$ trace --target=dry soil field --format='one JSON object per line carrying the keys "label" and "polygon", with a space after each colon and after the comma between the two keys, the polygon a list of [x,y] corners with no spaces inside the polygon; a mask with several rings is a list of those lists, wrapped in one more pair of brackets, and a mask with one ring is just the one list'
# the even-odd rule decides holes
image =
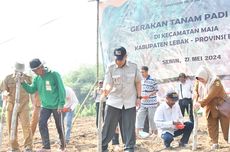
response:
{"label": "dry soil field", "polygon": [[[68,152],[97,152],[97,135],[95,125],[95,117],[86,117],[84,118],[78,118],[76,122],[73,127],[71,140],[67,147]],[[160,138],[155,136],[144,139],[137,139],[136,152],[164,152],[162,142]],[[207,152],[210,151],[210,145],[206,127],[205,122],[206,124],[204,117],[199,117],[199,121],[198,140],[199,142],[197,151]],[[53,120],[49,122],[49,127],[51,142],[52,152],[56,152],[59,146],[57,143],[58,139],[57,133],[54,124]],[[179,138],[176,138],[172,144],[174,148],[171,152],[177,151],[184,152],[191,152],[192,138],[189,143],[189,147],[182,149],[177,147]],[[220,132],[220,148],[216,151],[223,152],[230,152],[230,145],[224,141],[222,136],[222,132]],[[34,137],[34,150],[41,148],[41,142],[40,135],[37,128],[37,131]],[[3,143],[1,148],[1,152],[6,152],[8,147],[7,140],[7,136],[6,130],[4,130]],[[22,145],[23,140],[21,127],[19,127],[19,143]],[[109,145],[110,152],[114,152],[112,145]],[[120,144],[120,149],[122,149],[122,144]]]}

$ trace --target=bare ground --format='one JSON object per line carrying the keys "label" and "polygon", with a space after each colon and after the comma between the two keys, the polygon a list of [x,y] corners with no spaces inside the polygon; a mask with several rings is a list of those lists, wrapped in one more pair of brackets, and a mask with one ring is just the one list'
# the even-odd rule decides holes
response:
{"label": "bare ground", "polygon": [[[95,127],[95,117],[85,117],[83,118],[78,118],[73,127],[70,143],[67,146],[67,152],[97,152],[97,131]],[[157,136],[153,136],[146,139],[137,139],[136,152],[167,152],[163,148],[162,140]],[[197,151],[208,152],[210,151],[210,145],[209,138],[207,133],[206,122],[204,117],[200,117],[199,119],[198,142],[199,142]],[[51,143],[52,152],[56,152],[59,148],[58,141],[58,137],[56,129],[54,126],[54,122],[53,120],[49,123],[49,127]],[[189,146],[185,148],[178,148],[178,142],[180,138],[179,136],[173,141],[172,146],[174,147],[173,150],[169,150],[172,152],[191,152],[192,146],[192,136],[189,142]],[[230,145],[226,143],[223,139],[222,132],[220,132],[220,148],[216,151],[223,152],[230,152]],[[34,151],[42,147],[40,135],[37,128],[37,131],[34,137]],[[8,148],[7,140],[8,136],[6,130],[6,126],[5,128],[3,138],[3,143],[1,147],[1,152],[6,152]],[[18,135],[20,145],[22,145],[20,149],[23,149],[23,145],[22,131],[20,126],[19,128],[19,137]],[[114,152],[112,145],[109,145],[110,152]],[[120,144],[120,152],[122,152],[122,144]]]}

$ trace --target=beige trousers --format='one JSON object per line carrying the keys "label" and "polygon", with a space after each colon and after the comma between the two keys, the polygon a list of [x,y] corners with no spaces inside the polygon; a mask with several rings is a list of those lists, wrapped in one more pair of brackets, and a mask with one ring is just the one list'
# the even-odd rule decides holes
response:
{"label": "beige trousers", "polygon": [[220,124],[222,129],[223,135],[225,140],[228,141],[228,134],[229,124],[229,120],[228,118],[223,116],[219,114],[217,118],[213,118],[211,114],[210,113],[207,119],[207,123],[209,135],[210,139],[211,137],[211,141],[213,144],[217,144],[218,142],[219,126],[219,122],[220,120]]}
{"label": "beige trousers", "polygon": [[31,127],[32,134],[33,136],[36,130],[40,115],[40,111],[41,107],[39,106],[34,106],[34,108],[32,114],[31,121],[31,125],[30,123]]}
{"label": "beige trousers", "polygon": [[40,114],[41,104],[38,92],[34,93],[32,96],[33,108],[34,108],[32,113],[31,124],[30,123],[31,127],[32,134],[33,136],[36,130],[37,126],[37,125],[39,121]]}
{"label": "beige trousers", "polygon": [[29,111],[27,107],[25,106],[21,109],[19,110],[16,122],[15,121],[16,125],[15,140],[11,142],[10,138],[11,128],[11,120],[13,112],[13,105],[10,103],[8,103],[7,114],[7,125],[9,137],[9,142],[10,148],[15,149],[19,149],[18,138],[17,136],[18,124],[19,119],[22,127],[22,129],[24,138],[24,142],[23,142],[25,150],[26,149],[32,149],[33,145],[32,134],[30,126]]}

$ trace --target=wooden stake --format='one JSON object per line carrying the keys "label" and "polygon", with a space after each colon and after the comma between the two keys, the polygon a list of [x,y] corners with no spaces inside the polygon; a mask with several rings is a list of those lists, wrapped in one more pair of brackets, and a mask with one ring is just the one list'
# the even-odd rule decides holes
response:
{"label": "wooden stake", "polygon": [[101,97],[99,105],[99,109],[98,113],[99,111],[98,116],[98,143],[97,152],[102,152],[102,121],[103,117],[102,119],[103,107],[103,100]]}
{"label": "wooden stake", "polygon": [[193,109],[194,122],[193,135],[193,140],[192,149],[193,151],[197,149],[197,137],[198,123],[198,119],[197,110],[194,111]]}
{"label": "wooden stake", "polygon": [[230,122],[229,120],[229,124],[228,137],[228,143],[230,143]]}
{"label": "wooden stake", "polygon": [[3,100],[3,104],[1,117],[1,121],[0,134],[0,148],[2,144],[3,133],[3,129],[5,124],[6,119],[5,118],[6,105],[6,101]]}
{"label": "wooden stake", "polygon": [[11,122],[11,126],[10,137],[11,142],[13,143],[15,139],[16,133],[17,129],[16,131],[17,120],[18,112],[18,108],[20,104],[20,94],[21,80],[20,82],[21,77],[21,73],[17,73],[19,74],[16,74],[16,89],[15,98],[15,102],[14,106],[13,111]]}
{"label": "wooden stake", "polygon": [[61,121],[62,137],[61,141],[62,140],[64,141],[62,141],[64,144],[64,148],[66,148],[66,142],[65,135],[64,122],[64,118],[62,110],[60,113]]}

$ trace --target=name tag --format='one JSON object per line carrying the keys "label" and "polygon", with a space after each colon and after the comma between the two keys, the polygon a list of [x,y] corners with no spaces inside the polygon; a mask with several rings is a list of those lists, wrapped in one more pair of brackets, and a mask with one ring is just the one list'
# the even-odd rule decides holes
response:
{"label": "name tag", "polygon": [[114,75],[113,77],[112,75],[113,81],[113,83],[116,85],[120,85],[122,81],[122,80],[120,75]]}
{"label": "name tag", "polygon": [[51,87],[50,82],[48,81],[46,81],[46,91],[51,91],[52,90]]}

